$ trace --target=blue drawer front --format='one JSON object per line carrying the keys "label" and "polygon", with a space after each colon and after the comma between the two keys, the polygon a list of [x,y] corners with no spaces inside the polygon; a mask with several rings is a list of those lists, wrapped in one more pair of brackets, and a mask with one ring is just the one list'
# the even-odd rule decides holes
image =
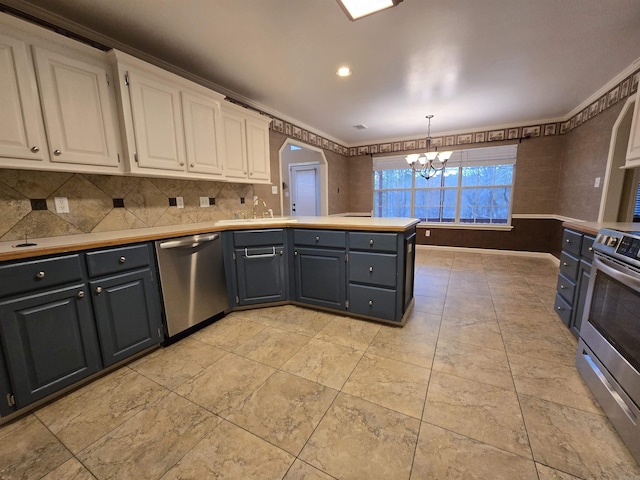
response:
{"label": "blue drawer front", "polygon": [[397,255],[375,253],[349,252],[349,281],[352,282],[392,287],[396,288],[397,282]]}
{"label": "blue drawer front", "polygon": [[560,271],[568,278],[574,281],[577,279],[577,274],[579,263],[579,259],[564,251],[561,253],[560,264]]}
{"label": "blue drawer front", "polygon": [[396,291],[382,288],[367,286],[349,284],[349,311],[358,314],[395,321],[396,309]]}
{"label": "blue drawer front", "polygon": [[88,271],[91,278],[126,271],[137,268],[148,266],[150,262],[149,245],[143,244],[86,253]]}
{"label": "blue drawer front", "polygon": [[21,293],[39,290],[79,281],[83,279],[80,255],[75,254],[49,259],[39,259],[31,261],[19,262],[0,266],[0,297],[7,297]]}
{"label": "blue drawer front", "polygon": [[338,248],[346,248],[346,232],[342,231],[320,230],[306,230],[296,229],[294,232],[294,243],[297,245],[303,245],[327,247]]}
{"label": "blue drawer front", "polygon": [[349,232],[349,249],[372,251],[379,251],[396,252],[398,248],[397,243],[397,234],[389,233],[354,232]]}

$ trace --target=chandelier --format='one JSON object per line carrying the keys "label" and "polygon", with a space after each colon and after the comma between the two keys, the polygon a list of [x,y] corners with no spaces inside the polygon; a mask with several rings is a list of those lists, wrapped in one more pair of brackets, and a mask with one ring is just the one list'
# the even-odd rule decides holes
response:
{"label": "chandelier", "polygon": [[[430,129],[431,119],[435,115],[427,115],[428,122],[428,131],[426,140],[427,146],[427,151],[419,154],[410,154],[405,157],[407,162],[414,172],[420,175],[427,180],[428,180],[434,176],[439,172],[444,170],[447,161],[452,156],[453,152],[451,151],[437,152],[437,146],[434,151],[430,151],[431,143],[431,138]],[[438,163],[435,162],[437,158]]]}

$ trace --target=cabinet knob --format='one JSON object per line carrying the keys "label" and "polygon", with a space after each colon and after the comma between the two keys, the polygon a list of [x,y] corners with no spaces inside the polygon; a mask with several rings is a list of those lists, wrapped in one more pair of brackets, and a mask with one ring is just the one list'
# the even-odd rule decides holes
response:
{"label": "cabinet knob", "polygon": [[593,252],[593,247],[589,247],[588,250],[589,252]]}
{"label": "cabinet knob", "polygon": [[53,152],[55,156],[60,156],[62,152],[60,151],[62,150],[57,149],[55,150],[53,151],[55,152]]}
{"label": "cabinet knob", "polygon": [[195,166],[194,162],[193,164],[192,162],[190,165],[191,168],[194,168]]}
{"label": "cabinet knob", "polygon": [[119,259],[119,263],[122,264],[124,264],[126,260],[126,257],[122,256]]}
{"label": "cabinet knob", "polygon": [[316,236],[316,242],[319,242],[320,238],[319,236]]}
{"label": "cabinet knob", "polygon": [[369,272],[373,272],[373,268],[371,265],[369,268]]}
{"label": "cabinet knob", "polygon": [[374,240],[372,239],[370,239],[369,244],[372,245],[374,244]]}
{"label": "cabinet knob", "polygon": [[180,166],[184,166],[186,164],[184,162],[180,162]]}
{"label": "cabinet knob", "polygon": [[77,297],[79,298],[83,298],[85,296],[85,292],[84,291],[80,291],[77,293]]}
{"label": "cabinet knob", "polygon": [[45,276],[45,272],[43,271],[39,271],[36,275],[37,278],[39,279],[43,279]]}
{"label": "cabinet knob", "polygon": [[96,294],[101,294],[103,290],[102,287],[98,286],[95,290]]}
{"label": "cabinet knob", "polygon": [[565,262],[563,262],[563,266],[565,266],[565,267],[569,265]]}
{"label": "cabinet knob", "polygon": [[283,251],[282,250],[279,252],[280,256],[283,256]]}
{"label": "cabinet knob", "polygon": [[565,286],[564,285],[560,285],[560,289],[565,289]]}
{"label": "cabinet knob", "polygon": [[567,239],[565,240],[567,244],[570,244],[571,242],[571,240],[569,239]]}
{"label": "cabinet knob", "polygon": [[35,146],[34,145],[31,149],[32,152],[35,153],[39,152],[40,148],[39,150],[39,147]]}
{"label": "cabinet knob", "polygon": [[296,250],[294,253],[294,256],[298,256],[298,252]]}
{"label": "cabinet knob", "polygon": [[557,309],[559,311],[563,310],[562,309],[562,307],[558,306]]}
{"label": "cabinet knob", "polygon": [[371,300],[368,302],[369,306],[373,306],[373,301]]}

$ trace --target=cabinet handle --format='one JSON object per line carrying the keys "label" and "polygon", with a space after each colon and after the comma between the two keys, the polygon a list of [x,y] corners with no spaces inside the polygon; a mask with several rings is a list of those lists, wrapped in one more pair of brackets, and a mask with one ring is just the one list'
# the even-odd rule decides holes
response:
{"label": "cabinet handle", "polygon": [[318,236],[316,236],[316,242],[319,242],[320,241],[320,237]]}
{"label": "cabinet handle", "polygon": [[103,290],[102,287],[98,286],[95,290],[96,294],[101,294]]}
{"label": "cabinet handle", "polygon": [[296,250],[294,253],[294,256],[298,256],[298,252]]}
{"label": "cabinet handle", "polygon": [[369,244],[372,245],[374,244],[374,240],[372,239],[370,239]]}
{"label": "cabinet handle", "polygon": [[565,240],[567,244],[570,244],[571,243],[570,239],[567,239]]}
{"label": "cabinet handle", "polygon": [[55,150],[53,151],[55,152],[53,152],[55,156],[60,156],[62,152],[60,151],[62,150],[57,149]]}
{"label": "cabinet handle", "polygon": [[566,286],[562,285],[561,284],[560,289],[565,289],[565,287]]}
{"label": "cabinet handle", "polygon": [[283,252],[281,249],[279,252],[280,256],[283,256]]}
{"label": "cabinet handle", "polygon": [[191,163],[190,166],[192,168],[194,168],[195,165],[193,164],[195,163]]}
{"label": "cabinet handle", "polygon": [[31,149],[32,152],[35,153],[39,152],[39,150],[40,150],[38,146],[33,146]]}
{"label": "cabinet handle", "polygon": [[43,271],[39,271],[36,275],[37,278],[39,279],[43,279],[45,276],[45,272]]}
{"label": "cabinet handle", "polygon": [[77,293],[77,297],[79,298],[83,298],[85,296],[85,292],[84,291],[80,291]]}
{"label": "cabinet handle", "polygon": [[565,267],[569,265],[565,262],[563,262],[563,266],[565,266]]}
{"label": "cabinet handle", "polygon": [[371,265],[369,268],[369,272],[373,272],[373,268]]}
{"label": "cabinet handle", "polygon": [[368,302],[369,306],[373,306],[373,301],[371,300]]}
{"label": "cabinet handle", "polygon": [[593,252],[593,247],[589,247],[588,250],[589,252]]}
{"label": "cabinet handle", "polygon": [[119,263],[122,264],[124,264],[126,260],[126,257],[122,256],[119,259]]}
{"label": "cabinet handle", "polygon": [[562,309],[562,307],[558,306],[557,309],[559,311],[563,310]]}
{"label": "cabinet handle", "polygon": [[184,166],[186,164],[184,162],[180,162],[180,166]]}

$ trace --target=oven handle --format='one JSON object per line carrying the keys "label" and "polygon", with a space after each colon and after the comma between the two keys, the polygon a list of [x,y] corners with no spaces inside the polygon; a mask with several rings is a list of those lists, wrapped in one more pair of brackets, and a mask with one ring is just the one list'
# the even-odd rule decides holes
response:
{"label": "oven handle", "polygon": [[628,286],[638,292],[640,292],[640,274],[625,266],[600,255],[594,255],[593,266],[595,269],[603,271],[606,274],[623,284]]}

